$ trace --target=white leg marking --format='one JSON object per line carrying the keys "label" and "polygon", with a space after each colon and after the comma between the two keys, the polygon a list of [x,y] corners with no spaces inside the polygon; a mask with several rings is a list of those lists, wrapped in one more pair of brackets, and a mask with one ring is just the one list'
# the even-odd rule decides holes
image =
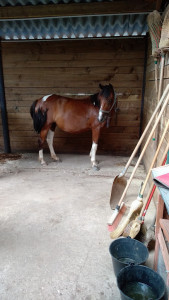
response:
{"label": "white leg marking", "polygon": [[98,145],[97,144],[93,142],[92,145],[92,147],[90,153],[91,158],[92,166],[97,166],[96,159],[96,153]]}
{"label": "white leg marking", "polygon": [[46,139],[48,144],[51,156],[54,160],[58,161],[59,159],[56,155],[56,154],[54,150],[53,145],[54,133],[53,131],[49,130],[47,135],[47,139]]}
{"label": "white leg marking", "polygon": [[39,150],[39,158],[40,162],[42,165],[46,164],[46,163],[43,158],[43,150],[41,150],[43,149]]}

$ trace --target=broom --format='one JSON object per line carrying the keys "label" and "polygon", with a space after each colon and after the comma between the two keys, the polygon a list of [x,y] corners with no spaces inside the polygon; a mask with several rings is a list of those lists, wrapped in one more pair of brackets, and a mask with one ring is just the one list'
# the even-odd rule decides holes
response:
{"label": "broom", "polygon": [[152,56],[154,57],[155,69],[155,80],[156,92],[158,91],[157,82],[157,67],[158,51],[160,39],[161,33],[162,20],[160,15],[158,11],[156,10],[155,10],[149,14],[147,18],[147,22],[149,30],[149,32],[152,44]]}
{"label": "broom", "polygon": [[[147,175],[143,186],[141,190],[140,196],[143,200],[143,194],[147,183],[149,179],[151,173],[151,169],[152,169],[157,157],[164,139],[165,136],[169,126],[169,119],[165,127],[164,131],[157,149],[153,159]],[[141,225],[142,221],[142,216],[145,209],[148,203],[148,206],[149,206],[150,201],[148,202],[146,197],[146,199],[143,206],[138,219],[137,217],[136,219],[133,223],[130,230],[129,236],[132,238],[133,238],[137,235],[140,230]],[[168,151],[169,147],[169,144],[166,149],[165,153],[163,156],[162,161],[164,161]],[[151,197],[151,198],[148,196],[148,201],[150,199],[151,201],[152,196],[150,193]],[[153,192],[154,194],[154,191]]]}
{"label": "broom", "polygon": [[138,216],[128,224],[126,228],[124,229],[123,236],[125,237],[130,236],[131,238],[135,238],[135,236],[139,233],[141,226],[144,222],[144,217],[148,208],[152,198],[155,190],[156,188],[155,184],[152,184],[150,190],[142,208],[139,216]]}

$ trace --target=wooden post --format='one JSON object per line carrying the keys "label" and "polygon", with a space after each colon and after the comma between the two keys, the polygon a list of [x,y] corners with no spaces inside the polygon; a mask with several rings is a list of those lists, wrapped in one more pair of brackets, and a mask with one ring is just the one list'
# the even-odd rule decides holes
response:
{"label": "wooden post", "polygon": [[4,84],[3,71],[2,60],[1,47],[1,43],[0,45],[0,105],[2,120],[3,133],[4,141],[4,151],[5,153],[9,153],[11,152],[10,143],[9,135],[8,124],[7,116],[6,105],[5,93]]}

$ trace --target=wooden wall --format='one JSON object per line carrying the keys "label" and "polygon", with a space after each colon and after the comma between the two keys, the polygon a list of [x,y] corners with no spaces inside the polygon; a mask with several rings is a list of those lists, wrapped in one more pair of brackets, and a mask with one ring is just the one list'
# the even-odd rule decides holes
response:
{"label": "wooden wall", "polygon": [[[63,95],[78,95],[79,93],[90,94],[97,92],[99,83],[105,84],[112,83],[118,96],[120,112],[118,113],[117,120],[113,119],[109,129],[103,129],[99,144],[98,153],[109,153],[118,155],[122,154],[129,155],[136,144],[139,137],[140,114],[145,43],[144,39],[113,39],[111,40],[95,40],[44,42],[2,42],[2,52],[4,79],[8,117],[9,129],[12,152],[37,151],[37,135],[33,129],[32,120],[29,113],[30,106],[34,100],[39,97],[53,93],[57,93]],[[57,129],[55,136],[54,144],[56,152],[65,153],[88,153],[91,146],[91,134],[90,132],[79,135],[72,135],[64,133]],[[0,150],[3,151],[3,146],[2,127],[0,127]]]}
{"label": "wooden wall", "polygon": [[[151,54],[151,42],[149,38],[148,57],[147,67],[146,78],[145,101],[144,106],[144,128],[147,123],[151,117],[152,114],[157,104],[157,95],[155,87],[154,61]],[[147,170],[149,168],[151,161],[153,158],[156,148],[156,144],[154,140],[151,140],[150,144],[148,147],[144,157],[144,164]],[[158,140],[161,140],[160,139],[169,116],[169,108],[168,105],[160,121],[158,129]],[[163,81],[162,94],[167,84],[169,84],[169,56],[167,53],[165,56],[165,63]],[[166,147],[168,142],[169,142],[169,134],[167,133],[163,144],[160,151],[157,162],[157,166],[159,164]],[[158,64],[158,86],[159,84],[159,80],[161,65],[161,59],[159,59]],[[150,128],[152,129],[153,124]]]}

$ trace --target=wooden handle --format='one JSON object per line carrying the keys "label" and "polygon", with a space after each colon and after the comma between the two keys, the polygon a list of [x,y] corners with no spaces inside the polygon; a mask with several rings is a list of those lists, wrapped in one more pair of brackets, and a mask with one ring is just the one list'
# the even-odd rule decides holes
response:
{"label": "wooden handle", "polygon": [[156,120],[152,129],[146,142],[140,155],[134,168],[130,177],[124,190],[120,200],[119,201],[118,205],[122,205],[121,204],[125,196],[128,189],[133,178],[135,173],[142,158],[151,139],[161,117],[163,113],[165,108],[166,108],[169,98],[169,94],[168,94],[164,102],[160,112]]}
{"label": "wooden handle", "polygon": [[164,53],[162,53],[161,62],[160,77],[159,88],[157,101],[159,102],[159,100],[161,96],[162,87],[163,79],[164,65],[165,58]]}
{"label": "wooden handle", "polygon": [[163,101],[169,91],[169,83],[166,87],[166,88],[160,100],[157,105],[157,106],[152,115],[148,123],[137,144],[128,161],[124,169],[124,171],[122,171],[121,176],[123,176],[127,171],[128,167],[129,167],[131,162],[135,156],[145,136],[148,131],[148,129],[149,129],[152,122],[153,121],[158,110],[162,104]]}
{"label": "wooden handle", "polygon": [[144,183],[140,193],[141,195],[142,196],[146,187],[148,181],[151,173],[151,170],[153,167],[159,152],[164,139],[169,126],[169,120],[168,120],[164,130],[160,141],[155,154],[152,161],[148,172]]}
{"label": "wooden handle", "polygon": [[158,91],[158,73],[157,62],[157,58],[154,59],[155,67],[155,82],[156,94]]}

